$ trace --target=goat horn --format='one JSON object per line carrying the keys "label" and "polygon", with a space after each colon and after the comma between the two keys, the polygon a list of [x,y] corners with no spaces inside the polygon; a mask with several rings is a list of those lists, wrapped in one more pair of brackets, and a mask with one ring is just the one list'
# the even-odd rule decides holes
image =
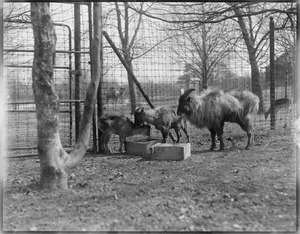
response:
{"label": "goat horn", "polygon": [[195,91],[195,89],[187,89],[182,95],[182,96],[187,97],[191,92]]}

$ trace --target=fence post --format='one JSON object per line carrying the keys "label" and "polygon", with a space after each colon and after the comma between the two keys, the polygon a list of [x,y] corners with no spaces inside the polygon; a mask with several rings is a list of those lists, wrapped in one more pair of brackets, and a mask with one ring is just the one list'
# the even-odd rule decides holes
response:
{"label": "fence post", "polygon": [[[74,7],[74,35],[75,63],[75,86],[74,88],[75,100],[80,100],[80,88],[81,68],[81,54],[78,52],[81,51],[81,28],[80,23],[81,25],[80,14],[80,4],[75,2]],[[79,129],[81,117],[81,113],[80,108],[81,103],[79,102],[75,102],[75,132],[76,140],[78,139],[79,133]]]}
{"label": "fence post", "polygon": [[[100,1],[99,6],[99,32],[100,46],[99,51],[100,49],[100,66],[101,70],[99,84],[97,96],[97,110],[98,116],[97,120],[103,113],[103,102],[102,95],[103,77],[103,45],[102,26],[102,4]],[[101,147],[101,139],[102,133],[98,128],[98,149],[99,151],[103,151],[103,149]]]}
{"label": "fence post", "polygon": [[[92,47],[93,39],[93,25],[92,8],[92,4],[90,1],[88,4],[87,2],[88,10],[88,14],[89,30],[89,34],[90,52],[90,60],[92,60],[92,53],[93,45]],[[98,150],[97,144],[98,140],[97,127],[98,127],[97,122],[97,110],[94,106],[93,120],[92,124],[93,142],[93,152],[97,152]],[[91,79],[93,75],[93,65],[92,61],[89,62],[90,65]],[[97,100],[95,105],[96,107],[97,102]],[[100,87],[100,82],[99,85]]]}
{"label": "fence post", "polygon": [[[70,121],[69,125],[70,137],[69,141],[69,145],[72,145],[73,143],[73,120],[72,107],[73,103],[71,101],[69,104],[69,121]],[[72,55],[73,54],[69,53],[69,89],[69,99],[71,100],[73,99],[72,84],[72,73],[71,75],[72,67]],[[72,33],[70,28],[68,25],[68,30],[69,38],[68,36],[69,42],[69,51],[73,50],[72,49]],[[75,139],[76,141],[76,136]]]}
{"label": "fence post", "polygon": [[270,116],[271,116],[270,126],[271,130],[275,130],[276,121],[275,108],[275,76],[274,78],[275,73],[274,70],[275,66],[274,52],[274,24],[273,17],[270,17],[270,21],[269,25],[270,29],[270,94],[271,112]]}

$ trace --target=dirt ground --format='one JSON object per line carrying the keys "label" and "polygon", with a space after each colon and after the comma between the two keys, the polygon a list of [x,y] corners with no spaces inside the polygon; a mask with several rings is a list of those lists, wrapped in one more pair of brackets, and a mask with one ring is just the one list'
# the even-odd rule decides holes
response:
{"label": "dirt ground", "polygon": [[[208,151],[210,144],[208,132],[201,130],[191,130],[191,145],[192,153],[191,157],[183,161],[149,161],[137,156],[115,153],[110,156],[93,154],[87,154],[80,164],[71,171],[69,181],[70,190],[49,193],[38,189],[39,177],[39,161],[37,157],[31,158],[11,159],[7,160],[7,175],[3,198],[3,230],[8,231],[242,231],[268,231],[277,232],[296,231],[296,161],[295,146],[291,138],[290,129],[281,129],[275,131],[263,130],[257,130],[254,145],[251,150],[244,150],[246,143],[246,134],[241,131],[225,129],[225,137],[233,137],[237,143],[233,146],[231,141],[226,141],[226,150],[222,152],[217,151],[213,152]],[[113,149],[117,149],[117,145],[112,145]]]}

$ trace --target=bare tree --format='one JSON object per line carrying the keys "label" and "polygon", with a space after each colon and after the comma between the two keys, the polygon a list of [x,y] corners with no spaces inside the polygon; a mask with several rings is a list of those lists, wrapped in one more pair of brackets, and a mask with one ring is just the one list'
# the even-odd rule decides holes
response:
{"label": "bare tree", "polygon": [[[252,16],[247,16],[248,20],[246,21],[243,16],[243,12],[241,8],[235,7],[233,10],[235,13],[237,17],[238,23],[240,27],[242,35],[246,45],[248,53],[250,66],[251,66],[251,76],[252,90],[260,99],[260,103],[258,113],[264,113],[264,108],[263,95],[262,88],[260,82],[260,76],[257,58],[259,44],[263,42],[263,40],[260,40],[260,43],[257,42],[258,30],[255,32],[253,24]],[[259,28],[263,25],[260,23]],[[248,22],[248,26],[247,28],[246,22]]]}
{"label": "bare tree", "polygon": [[183,41],[187,41],[187,43],[182,43],[181,37],[176,37],[175,39],[177,42],[177,48],[173,50],[177,55],[180,60],[188,67],[193,76],[199,78],[199,90],[203,89],[207,89],[208,85],[208,80],[212,78],[215,70],[221,60],[232,50],[233,44],[226,42],[227,38],[225,38],[228,34],[228,28],[225,21],[217,25],[203,24],[199,27],[191,30],[186,31],[183,35]]}
{"label": "bare tree", "polygon": [[[24,40],[20,41],[16,32],[19,31],[24,30],[22,31],[30,30],[30,24],[27,22],[30,22],[30,13],[29,4],[19,3],[6,3],[4,4],[3,5],[3,31],[4,45],[4,49],[16,50],[22,48],[24,45]],[[5,62],[6,61],[11,61],[15,59],[12,54],[7,53],[9,52],[4,51]],[[28,61],[23,61],[26,62]]]}
{"label": "bare tree", "polygon": [[[4,20],[7,21],[30,21],[30,9],[28,9],[28,4],[12,3],[8,3],[6,4],[5,4],[3,9],[5,17]],[[4,26],[4,31],[9,29],[11,25],[7,24],[5,25]]]}
{"label": "bare tree", "polygon": [[37,147],[40,160],[40,180],[42,188],[55,189],[67,189],[68,185],[67,180],[70,169],[77,165],[83,157],[88,147],[89,143],[90,130],[100,75],[100,42],[101,38],[100,25],[99,21],[100,17],[100,3],[94,3],[94,38],[92,44],[92,57],[93,67],[92,80],[88,88],[85,102],[84,111],[80,126],[79,136],[75,145],[69,154],[62,148],[59,132],[59,100],[55,88],[53,74],[53,69],[55,61],[56,36],[53,24],[49,12],[49,3],[44,2],[40,3],[31,3],[31,15],[34,37],[34,59],[32,71],[33,90],[35,98],[37,119],[37,123],[38,143]]}
{"label": "bare tree", "polygon": [[[280,28],[281,29],[292,27],[295,27],[296,23],[297,8],[295,3],[256,3],[252,2],[234,3],[196,3],[158,3],[152,7],[152,11],[142,12],[145,15],[154,19],[174,25],[178,24],[177,30],[185,31],[197,28],[204,24],[214,24],[230,20],[232,20],[238,23],[240,30],[248,52],[248,61],[251,67],[252,87],[252,91],[259,96],[260,100],[259,112],[264,112],[264,105],[261,86],[259,78],[259,62],[266,54],[268,50],[267,41],[269,34],[269,30],[261,30],[266,28],[266,20],[270,14],[275,14],[279,17],[283,18],[283,23]],[[201,9],[204,5],[208,5],[208,11],[203,12]]]}
{"label": "bare tree", "polygon": [[[133,66],[132,62],[133,58],[133,50],[134,44],[139,32],[142,20],[142,14],[139,14],[137,23],[135,27],[134,32],[131,38],[130,38],[129,34],[130,26],[130,22],[129,7],[127,2],[123,3],[124,14],[121,14],[121,10],[118,2],[115,2],[115,9],[117,17],[118,33],[120,38],[121,44],[121,49],[123,56],[124,59],[128,65],[132,72],[133,70]],[[127,74],[129,89],[131,108],[131,113],[133,114],[136,107],[136,99],[137,101],[136,89],[133,81],[130,74],[128,72]],[[142,12],[143,8],[143,3],[141,3],[140,5],[140,9]],[[124,25],[122,24],[124,21]],[[124,26],[124,31],[123,29]]]}
{"label": "bare tree", "polygon": [[[229,19],[235,19],[236,17],[233,11],[237,3],[239,8],[253,6],[251,12],[248,12],[243,15],[245,17],[259,15],[266,13],[277,14],[284,14],[287,19],[288,17],[287,23],[293,21],[292,25],[296,26],[296,18],[291,16],[297,16],[297,8],[296,3],[274,2],[245,2],[228,4],[224,2],[155,2],[153,3],[145,3],[148,10],[146,11],[141,11],[132,5],[130,8],[137,12],[141,13],[148,17],[170,24],[177,24],[181,26],[181,30],[192,29],[196,28],[205,23],[219,23]],[[203,5],[208,5],[207,11],[203,12],[201,9]],[[265,8],[257,7],[264,4]]]}
{"label": "bare tree", "polygon": [[[270,63],[266,58],[268,58],[268,54],[269,24],[269,16],[271,16],[273,12],[267,11],[269,6],[268,4],[252,5],[241,6],[238,4],[231,3],[230,5],[234,7],[233,10],[236,16],[238,24],[240,28],[247,50],[249,59],[249,63],[251,67],[251,76],[252,90],[255,94],[259,96],[260,102],[258,113],[264,113],[264,102],[262,89],[260,79],[259,65],[265,63]],[[289,28],[286,19],[291,19],[289,24],[293,24],[292,16],[287,12],[287,17],[285,17],[284,24],[277,26],[276,31]],[[258,10],[262,13],[258,15],[251,15],[251,12],[254,12]],[[283,12],[278,12],[278,18],[282,18]]]}

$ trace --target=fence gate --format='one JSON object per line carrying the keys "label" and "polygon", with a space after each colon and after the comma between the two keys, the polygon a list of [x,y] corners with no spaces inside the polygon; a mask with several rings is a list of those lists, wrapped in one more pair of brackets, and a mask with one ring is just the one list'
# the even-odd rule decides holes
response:
{"label": "fence gate", "polygon": [[[34,51],[33,39],[31,23],[26,21],[5,21],[4,23],[9,25],[10,29],[8,33],[4,33],[4,74],[7,78],[7,122],[8,127],[7,136],[7,145],[9,152],[9,156],[24,156],[38,153],[36,147],[37,141],[36,116],[31,74]],[[74,87],[72,87],[72,76],[71,72],[72,66],[71,43],[71,30],[69,26],[62,24],[55,24],[58,41],[63,41],[56,44],[61,46],[57,47],[56,58],[56,65],[54,68],[54,75],[57,91],[60,101],[60,135],[63,146],[67,148],[73,144],[74,140],[74,101],[72,101]]]}

